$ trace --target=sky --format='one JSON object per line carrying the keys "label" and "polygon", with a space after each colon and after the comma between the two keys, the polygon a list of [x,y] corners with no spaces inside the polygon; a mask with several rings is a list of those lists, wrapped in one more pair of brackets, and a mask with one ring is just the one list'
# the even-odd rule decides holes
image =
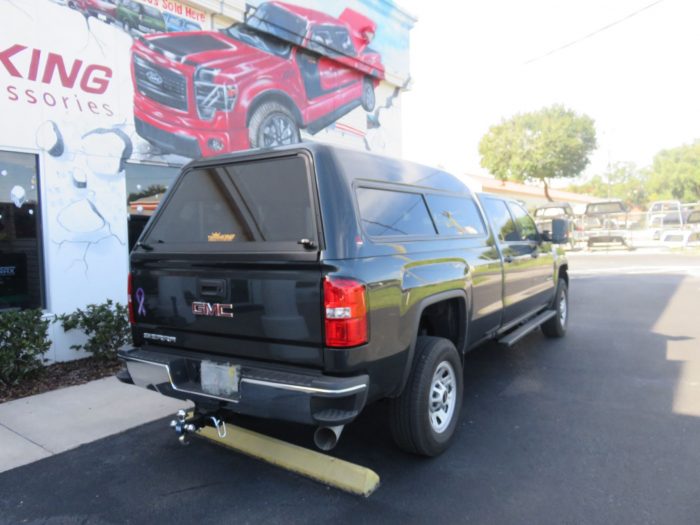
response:
{"label": "sky", "polygon": [[583,178],[604,172],[609,163],[632,162],[641,167],[649,165],[658,151],[690,143],[700,138],[700,0],[664,0],[625,21],[550,56],[541,57],[556,48],[587,35],[650,4],[653,0],[490,0],[449,1],[399,0],[399,4],[419,19],[411,32],[411,90],[403,94],[403,152],[405,158],[432,165],[438,165],[458,174],[487,174],[480,166],[478,143],[491,126],[517,113],[532,111],[557,103],[590,116],[595,120],[598,144]]}

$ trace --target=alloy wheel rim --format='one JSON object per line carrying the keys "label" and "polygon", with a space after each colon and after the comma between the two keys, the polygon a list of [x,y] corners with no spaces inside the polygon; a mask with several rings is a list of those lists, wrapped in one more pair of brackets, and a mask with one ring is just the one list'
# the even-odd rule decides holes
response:
{"label": "alloy wheel rim", "polygon": [[289,117],[282,115],[274,115],[266,120],[262,128],[262,144],[266,147],[272,147],[291,144],[295,143],[294,125]]}
{"label": "alloy wheel rim", "polygon": [[562,292],[562,295],[560,299],[559,306],[559,316],[561,325],[564,326],[566,325],[568,311],[567,296],[566,292]]}
{"label": "alloy wheel rim", "polygon": [[451,364],[446,361],[442,361],[437,367],[433,376],[431,383],[429,403],[429,418],[432,430],[438,434],[445,431],[451,423],[454,414],[457,397],[457,385],[455,372]]}
{"label": "alloy wheel rim", "polygon": [[364,89],[365,91],[365,99],[368,107],[372,107],[374,104],[374,92],[372,87],[369,83],[365,83]]}

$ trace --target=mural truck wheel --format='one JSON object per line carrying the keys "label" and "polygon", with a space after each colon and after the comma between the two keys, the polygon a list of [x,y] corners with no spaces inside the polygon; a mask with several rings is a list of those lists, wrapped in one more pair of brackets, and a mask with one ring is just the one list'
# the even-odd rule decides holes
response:
{"label": "mural truck wheel", "polygon": [[258,147],[263,148],[292,144],[300,142],[300,135],[299,128],[295,119],[289,110],[284,106],[276,102],[268,102],[259,106],[254,112],[249,121],[249,134],[250,146],[254,148]]}
{"label": "mural truck wheel", "polygon": [[361,101],[361,105],[365,111],[370,112],[374,110],[375,104],[375,97],[374,86],[372,80],[366,77],[363,82],[362,94]]}

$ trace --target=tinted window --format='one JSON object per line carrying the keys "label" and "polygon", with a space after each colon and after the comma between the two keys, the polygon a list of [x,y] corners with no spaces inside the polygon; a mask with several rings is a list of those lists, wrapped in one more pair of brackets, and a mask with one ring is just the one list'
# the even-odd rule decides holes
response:
{"label": "tinted window", "polygon": [[422,235],[432,235],[436,233],[433,223],[421,195],[412,193],[365,188],[357,188],[357,195],[361,218],[366,232],[371,236]]}
{"label": "tinted window", "polygon": [[[43,291],[41,281],[41,252],[39,238],[41,223],[39,216],[40,207],[38,185],[37,160],[35,155],[22,153],[0,152],[0,311],[7,308],[33,308],[43,306]],[[66,227],[71,228],[70,222]]]}
{"label": "tinted window", "polygon": [[142,8],[145,14],[148,16],[156,18],[162,18],[161,12],[157,9],[152,7],[147,6],[143,6]]}
{"label": "tinted window", "polygon": [[470,235],[472,236],[485,234],[485,228],[479,212],[473,200],[466,198],[454,197],[435,195],[428,195],[426,198],[439,234],[444,235]]}
{"label": "tinted window", "polygon": [[347,30],[342,27],[331,25],[318,25],[312,28],[308,48],[321,54],[329,56],[345,55],[354,56],[356,53],[353,43]]}
{"label": "tinted window", "polygon": [[482,202],[485,212],[490,220],[493,227],[500,240],[508,242],[519,241],[520,237],[506,204],[502,201],[494,199],[484,198]]}
{"label": "tinted window", "polygon": [[519,205],[514,203],[510,203],[510,207],[513,214],[520,237],[521,240],[534,241],[538,241],[539,237],[536,226],[533,220],[526,211],[526,210]]}
{"label": "tinted window", "polygon": [[306,165],[301,157],[294,157],[247,162],[186,172],[158,217],[146,240],[148,244],[163,243],[169,244],[184,243],[226,245],[234,249],[242,244],[274,242],[290,243],[285,249],[304,249],[296,243],[303,238],[317,240],[315,223],[311,203]]}
{"label": "tinted window", "polygon": [[268,34],[257,31],[241,24],[237,24],[223,31],[236,40],[241,41],[258,49],[280,56],[286,57],[290,52],[291,48],[289,44]]}
{"label": "tinted window", "polygon": [[149,218],[155,211],[168,188],[172,184],[179,173],[179,168],[160,165],[147,165],[131,163],[125,163],[125,176],[127,189],[128,231],[129,250],[131,250],[143,230]]}

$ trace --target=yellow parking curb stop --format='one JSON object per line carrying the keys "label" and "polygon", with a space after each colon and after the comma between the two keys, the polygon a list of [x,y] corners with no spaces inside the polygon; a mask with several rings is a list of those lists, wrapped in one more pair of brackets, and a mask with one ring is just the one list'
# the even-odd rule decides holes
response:
{"label": "yellow parking curb stop", "polygon": [[220,437],[216,429],[210,426],[202,427],[196,434],[216,443],[310,478],[342,490],[367,497],[379,487],[380,477],[373,470],[312,450],[289,443],[240,427],[227,424],[225,437]]}

